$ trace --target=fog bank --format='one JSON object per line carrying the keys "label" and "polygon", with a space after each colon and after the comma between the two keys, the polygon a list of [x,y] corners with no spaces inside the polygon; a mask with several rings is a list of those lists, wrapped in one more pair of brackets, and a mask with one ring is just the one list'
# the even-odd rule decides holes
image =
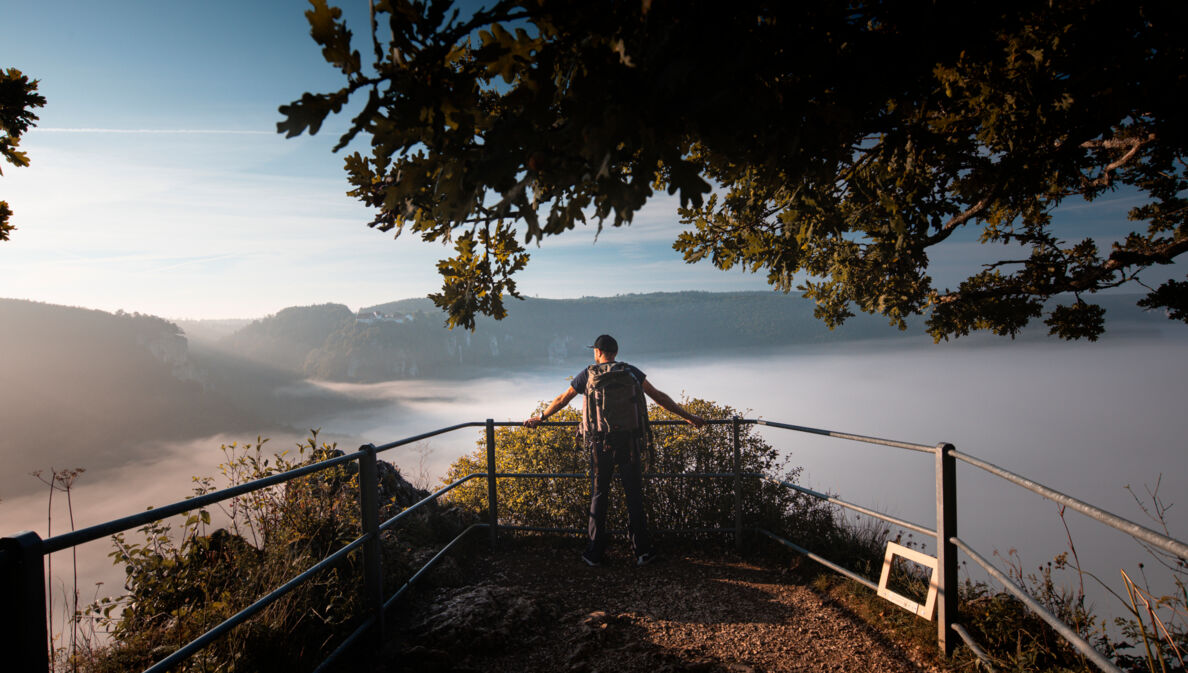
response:
{"label": "fog bank", "polygon": [[[938,345],[917,338],[742,352],[732,357],[634,358],[626,351],[621,358],[642,368],[656,387],[676,397],[698,397],[733,407],[748,417],[934,445],[941,441],[1125,517],[1151,526],[1125,486],[1140,493],[1161,478],[1160,496],[1174,504],[1188,494],[1188,420],[1183,403],[1188,371],[1188,340],[1181,329],[1139,338],[1111,338],[1098,343],[1023,342],[968,340]],[[521,421],[565,389],[576,368],[558,367],[462,381],[404,381],[372,384],[304,383],[301,392],[365,402],[321,411],[314,404],[294,426],[317,428],[348,451],[365,442],[383,443],[465,421]],[[935,524],[933,463],[930,455],[763,427],[757,431],[804,469],[801,483],[930,527]],[[962,463],[958,468],[960,536],[987,556],[1018,548],[1025,568],[1032,568],[1067,548],[1067,536],[1055,505]],[[192,442],[161,443],[150,461],[80,478],[73,496],[78,528],[178,500],[190,493],[192,475],[216,475],[220,442],[250,440],[255,436],[218,436]],[[1119,570],[1149,560],[1135,542],[1073,512],[1066,517],[1083,563],[1102,577],[1117,578]],[[380,454],[410,477],[441,478],[452,461],[482,442],[481,428],[462,430]],[[0,526],[9,532],[29,527],[45,534],[45,491],[0,501]],[[101,540],[84,549],[82,594],[97,579],[117,588],[123,575],[104,558],[109,545]],[[1174,537],[1188,540],[1188,519],[1175,507],[1168,522]],[[277,451],[293,448],[300,435],[275,436],[268,446]],[[66,530],[61,496],[55,498],[54,532]]]}

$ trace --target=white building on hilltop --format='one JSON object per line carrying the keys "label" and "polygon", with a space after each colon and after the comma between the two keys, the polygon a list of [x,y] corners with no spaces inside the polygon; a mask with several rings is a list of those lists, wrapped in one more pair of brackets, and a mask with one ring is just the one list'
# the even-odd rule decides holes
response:
{"label": "white building on hilltop", "polygon": [[359,311],[356,316],[357,323],[368,324],[368,325],[381,322],[400,323],[410,322],[415,318],[410,314],[397,314],[381,313],[377,311]]}

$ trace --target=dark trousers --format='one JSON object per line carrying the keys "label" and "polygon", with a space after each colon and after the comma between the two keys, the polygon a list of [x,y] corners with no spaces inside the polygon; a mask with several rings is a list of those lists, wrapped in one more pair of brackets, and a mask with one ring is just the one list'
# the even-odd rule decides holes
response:
{"label": "dark trousers", "polygon": [[591,447],[592,489],[589,516],[589,542],[585,554],[591,561],[600,562],[608,541],[606,517],[613,474],[617,466],[623,488],[629,519],[628,536],[635,557],[652,551],[652,547],[643,506],[642,485],[642,466],[639,456],[640,440],[629,434],[625,436],[612,433],[604,440],[594,441]]}

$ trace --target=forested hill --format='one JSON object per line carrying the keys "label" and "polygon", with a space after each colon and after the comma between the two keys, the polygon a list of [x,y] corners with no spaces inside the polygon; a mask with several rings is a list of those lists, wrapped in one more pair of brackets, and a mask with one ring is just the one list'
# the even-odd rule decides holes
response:
{"label": "forested hill", "polygon": [[240,432],[253,436],[295,424],[313,407],[349,406],[350,402],[321,389],[305,390],[299,373],[272,368],[249,359],[191,344],[176,324],[154,316],[103,311],[0,298],[0,387],[5,391],[0,408],[0,454],[6,462],[0,473],[0,500],[39,485],[29,474],[32,470],[81,466],[93,471],[121,465],[138,456],[148,458],[160,451],[160,442]]}
{"label": "forested hill", "polygon": [[[609,332],[619,340],[622,359],[629,360],[640,355],[702,353],[724,355],[765,347],[888,338],[904,336],[881,317],[858,315],[833,332],[813,316],[813,303],[793,295],[765,292],[716,293],[686,292],[561,299],[530,299],[509,302],[509,316],[501,322],[481,317],[474,332],[444,329],[442,314],[426,299],[408,299],[362,309],[359,314],[376,312],[389,318],[369,321],[359,319],[344,305],[326,305],[286,309],[276,315],[255,322],[222,342],[237,354],[259,358],[314,378],[348,381],[376,381],[404,378],[470,376],[486,368],[578,365],[589,360],[588,346],[596,335]],[[1115,304],[1136,319],[1132,297],[1110,302],[1112,318]],[[922,334],[922,326],[917,318],[907,334]]]}
{"label": "forested hill", "polygon": [[604,298],[511,300],[507,319],[479,318],[475,332],[445,329],[441,313],[427,299],[408,299],[361,309],[360,314],[378,313],[387,319],[361,320],[343,304],[291,308],[254,322],[221,341],[221,345],[239,355],[251,357],[317,378],[348,381],[376,381],[404,378],[465,376],[484,368],[526,367],[582,363],[591,357],[586,347],[601,332],[616,336],[625,360],[640,354],[674,354],[702,350],[723,353],[760,346],[872,338],[900,334],[882,319],[862,316],[833,332],[812,317],[812,303],[776,293],[711,293],[689,292],[628,295]]}
{"label": "forested hill", "polygon": [[274,315],[252,322],[222,340],[222,344],[234,353],[292,371],[302,372],[309,353],[323,347],[335,333],[354,324],[357,316],[347,307],[338,303],[312,306],[287,308]]}

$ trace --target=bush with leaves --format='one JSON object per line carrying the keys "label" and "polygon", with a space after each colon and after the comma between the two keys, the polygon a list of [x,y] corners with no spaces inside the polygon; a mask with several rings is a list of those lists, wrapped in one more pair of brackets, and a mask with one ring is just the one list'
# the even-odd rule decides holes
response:
{"label": "bush with leaves", "polygon": [[[99,600],[89,610],[112,634],[112,645],[103,652],[95,671],[143,669],[187,643],[358,536],[359,520],[356,478],[342,465],[279,485],[240,496],[218,506],[228,526],[211,532],[212,513],[204,508],[188,513],[178,527],[167,520],[144,525],[137,536],[114,535],[113,562],[126,566],[125,596]],[[191,657],[179,670],[225,670],[230,671],[304,669],[321,657],[320,644],[351,626],[359,610],[358,591],[351,589],[358,574],[354,559],[346,560],[265,609],[261,614]],[[315,434],[292,456],[289,450],[268,458],[263,455],[264,439],[240,447],[236,442],[222,447],[227,459],[220,467],[228,486],[263,478],[323,459],[335,453],[334,445],[317,443]],[[215,490],[214,479],[195,477],[195,496]]]}
{"label": "bush with leaves", "polygon": [[[88,652],[75,652],[70,658],[92,671],[143,670],[360,536],[358,463],[349,462],[220,503],[216,513],[202,508],[186,514],[180,524],[159,521],[140,528],[137,536],[116,534],[111,558],[126,569],[125,596],[96,600],[86,614],[111,635],[110,645]],[[319,574],[187,660],[176,671],[279,671],[310,670],[361,621],[364,608],[360,590],[360,557],[357,553]],[[241,446],[234,443],[222,446],[226,459],[220,467],[225,487],[256,480],[342,454],[333,444],[318,443],[316,432],[296,450],[265,457],[263,439]],[[441,543],[440,536],[456,534],[462,524],[437,509],[381,536],[388,592],[409,578],[412,557],[423,557],[421,546]],[[398,486],[416,493],[403,493],[385,482],[398,481],[399,472],[380,462],[381,493],[399,493],[381,504],[381,517],[389,517],[426,494],[404,483]],[[196,496],[215,491],[215,479],[194,477]],[[225,522],[225,527],[211,532],[212,522]]]}
{"label": "bush with leaves", "polygon": [[[500,522],[505,525],[586,529],[590,494],[589,453],[576,436],[575,426],[545,426],[536,428],[508,427],[496,429],[496,471],[502,473],[543,473],[578,474],[582,477],[501,478],[496,482]],[[644,478],[644,502],[651,529],[734,528],[734,480],[732,476],[685,476]],[[684,423],[670,426],[653,425],[653,451],[645,459],[645,473],[733,473],[733,442],[731,424],[708,425],[698,430]],[[743,525],[782,530],[791,523],[790,514],[815,509],[796,492],[753,476],[742,479]],[[786,460],[747,424],[739,426],[741,472],[794,480],[801,470],[788,468]],[[485,514],[488,494],[484,480],[473,480],[450,492],[451,502]],[[475,472],[486,473],[486,444],[483,438],[473,453],[454,462],[446,478],[450,482]],[[729,419],[737,413],[734,409],[696,398],[682,403],[687,410],[709,419]],[[618,504],[622,497],[621,487],[613,486],[608,524],[612,529],[626,528],[626,508]],[[580,413],[568,407],[549,420],[578,422]],[[654,405],[648,411],[652,421],[680,419]]]}
{"label": "bush with leaves", "polygon": [[[996,664],[1008,670],[1067,671],[1093,671],[1098,670],[1070,644],[1012,594],[984,583],[967,579],[959,589],[961,620],[968,624],[971,635],[995,660]],[[1046,609],[1071,627],[1079,635],[1100,651],[1109,653],[1112,648],[1098,617],[1086,603],[1084,594],[1070,589],[1058,582],[1054,572],[1064,568],[1065,553],[1039,567],[1038,574],[1025,572],[1017,553],[1012,549],[1006,560],[1010,578]],[[972,653],[959,650],[957,659],[973,661]]]}
{"label": "bush with leaves", "polygon": [[[1131,673],[1184,673],[1188,650],[1188,561],[1140,541],[1139,545],[1155,564],[1138,562],[1137,581],[1124,569],[1120,569],[1122,589],[1082,567],[1074,540],[1065,522],[1069,548],[1032,572],[1025,572],[1019,554],[1012,549],[1006,557],[1007,573],[1012,581],[1099,651],[1107,655],[1122,670]],[[966,581],[961,593],[963,618],[972,623],[971,631],[1001,666],[1010,670],[1050,670],[1095,671],[1092,664],[1012,595],[991,590],[985,584]],[[1139,508],[1171,538],[1166,514],[1172,505],[1159,496],[1159,479],[1153,488],[1147,487],[1147,503],[1127,485]],[[1099,610],[1086,602],[1086,579],[1116,599],[1125,613],[1113,618],[1113,632]],[[1151,584],[1172,586],[1169,592],[1162,595]],[[1065,508],[1058,508],[1064,523]]]}

